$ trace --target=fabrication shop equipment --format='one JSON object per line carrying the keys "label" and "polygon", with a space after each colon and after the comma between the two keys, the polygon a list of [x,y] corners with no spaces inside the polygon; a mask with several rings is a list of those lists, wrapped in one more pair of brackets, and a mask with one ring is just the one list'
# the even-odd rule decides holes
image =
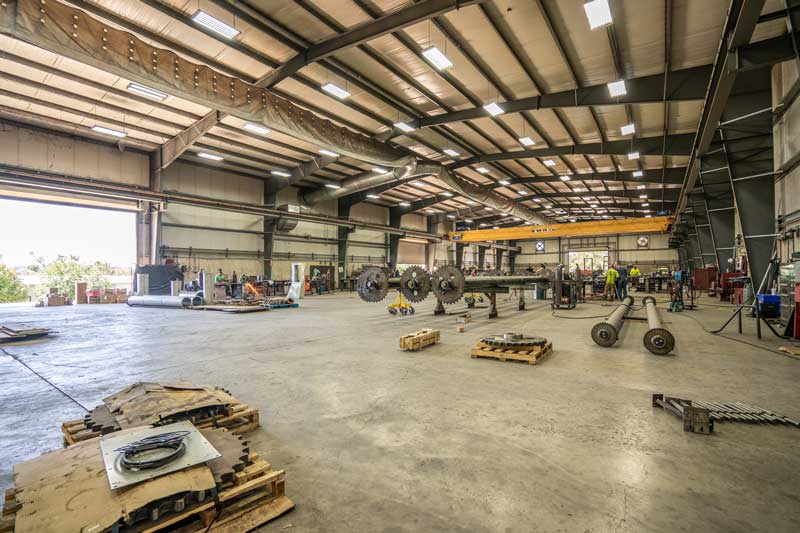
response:
{"label": "fabrication shop equipment", "polygon": [[604,321],[597,324],[592,328],[591,335],[593,340],[600,346],[609,347],[613,345],[618,339],[622,327],[623,321],[629,313],[633,304],[634,300],[632,296],[629,295],[624,298],[622,302]]}
{"label": "fabrication shop equipment", "polygon": [[646,295],[643,299],[643,304],[647,312],[648,330],[644,336],[644,345],[650,352],[659,355],[665,355],[669,353],[674,349],[675,341],[671,332],[663,327],[657,308],[655,298]]}
{"label": "fabrication shop equipment", "polygon": [[552,290],[552,296],[551,309],[574,309],[577,304],[578,285],[576,280],[570,279],[569,275],[564,273],[564,265],[560,264],[556,267]]}
{"label": "fabrication shop equipment", "polygon": [[128,297],[127,304],[131,306],[164,307],[179,308],[187,308],[194,305],[202,305],[203,298],[199,296],[190,296],[186,295],[176,296],[147,295],[145,296],[132,296]]}
{"label": "fabrication shop equipment", "polygon": [[496,293],[508,293],[510,289],[533,289],[538,282],[550,282],[546,276],[534,275],[507,276],[501,275],[465,277],[459,269],[453,266],[443,266],[431,274],[419,267],[412,267],[406,270],[401,277],[394,277],[385,269],[377,267],[366,267],[357,280],[356,290],[362,300],[369,302],[381,302],[391,288],[397,289],[409,302],[421,302],[432,292],[438,301],[434,314],[445,314],[443,305],[457,303],[467,293],[482,293],[488,295],[490,302],[490,319],[497,316]]}

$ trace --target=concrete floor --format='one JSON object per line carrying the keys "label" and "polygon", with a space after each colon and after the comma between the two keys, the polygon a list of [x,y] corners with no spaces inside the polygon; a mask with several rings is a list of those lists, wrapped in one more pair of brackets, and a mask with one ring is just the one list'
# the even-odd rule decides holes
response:
{"label": "concrete floor", "polygon": [[[418,305],[414,317],[388,316],[384,304],[368,304],[349,294],[304,299],[301,308],[246,315],[109,305],[38,309],[0,306],[0,324],[23,323],[56,329],[59,335],[37,343],[6,346],[0,354],[0,436],[0,486],[10,486],[12,464],[61,446],[60,422],[83,416],[83,410],[7,354],[13,354],[86,407],[94,406],[106,395],[138,380],[185,380],[227,387],[242,400],[261,409],[263,427],[248,436],[253,448],[287,473],[287,493],[297,504],[296,510],[264,527],[262,531],[502,531],[506,532],[705,531],[800,531],[800,429],[720,424],[712,437],[684,433],[678,419],[650,405],[651,392],[716,401],[745,401],[800,419],[800,361],[707,334],[700,326],[719,326],[730,311],[713,306],[676,315],[663,314],[678,338],[674,356],[654,357],[641,346],[646,323],[628,322],[619,345],[605,350],[593,345],[588,332],[596,320],[568,320],[551,317],[550,305],[534,302],[525,313],[517,311],[515,302],[502,301],[500,319],[489,321],[480,309],[465,333],[456,333],[454,316],[432,317],[433,298]],[[538,366],[469,358],[469,349],[480,335],[508,331],[545,335],[554,341],[555,354]],[[398,350],[398,336],[425,327],[441,328],[442,343],[418,353]],[[603,315],[610,310],[596,304],[558,313],[567,316]]]}

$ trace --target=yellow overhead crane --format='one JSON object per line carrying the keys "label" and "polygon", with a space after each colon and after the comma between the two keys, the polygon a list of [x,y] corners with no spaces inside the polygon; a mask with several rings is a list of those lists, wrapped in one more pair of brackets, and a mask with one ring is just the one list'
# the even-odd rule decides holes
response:
{"label": "yellow overhead crane", "polygon": [[674,220],[672,217],[661,216],[649,218],[631,218],[620,220],[609,220],[556,224],[552,225],[529,225],[495,229],[474,230],[450,232],[448,238],[452,241],[471,242],[488,241],[537,239],[559,237],[603,236],[608,235],[621,234],[666,233]]}

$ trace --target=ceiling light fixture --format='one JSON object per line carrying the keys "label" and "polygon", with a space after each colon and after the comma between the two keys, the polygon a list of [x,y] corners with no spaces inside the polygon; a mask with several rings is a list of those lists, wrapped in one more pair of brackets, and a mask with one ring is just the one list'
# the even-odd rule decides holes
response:
{"label": "ceiling light fixture", "polygon": [[277,170],[273,170],[270,172],[273,176],[274,175],[282,177],[290,177],[291,175],[290,173],[283,171]]}
{"label": "ceiling light fixture", "polygon": [[609,6],[607,0],[591,0],[584,3],[584,9],[590,25],[591,30],[595,30],[612,24],[613,22]]}
{"label": "ceiling light fixture", "polygon": [[543,161],[543,164],[548,167],[553,167],[556,165],[555,161],[551,160],[552,159],[548,159]]}
{"label": "ceiling light fixture", "polygon": [[485,223],[480,223],[479,225],[480,227],[484,227],[488,225]]}
{"label": "ceiling light fixture", "polygon": [[641,199],[647,199],[647,195],[645,194],[641,195],[638,197]]}
{"label": "ceiling light fixture", "polygon": [[495,226],[492,228],[496,230],[499,229],[501,228],[499,226]]}
{"label": "ceiling light fixture", "polygon": [[488,174],[489,172],[489,170],[487,168],[483,167],[477,167],[475,170],[480,173],[483,174]]}
{"label": "ceiling light fixture", "polygon": [[382,198],[378,195],[374,194],[367,194],[366,197],[372,199],[378,199]]}
{"label": "ceiling light fixture", "polygon": [[517,192],[518,194],[523,196],[528,194],[528,192],[524,190],[517,190]]}
{"label": "ceiling light fixture", "polygon": [[491,116],[496,116],[504,113],[505,111],[501,106],[494,102],[482,106]]}
{"label": "ceiling light fixture", "polygon": [[503,179],[502,179],[498,181],[499,184],[505,186],[510,185],[510,181]]}
{"label": "ceiling light fixture", "polygon": [[204,11],[199,10],[192,16],[192,20],[196,23],[220,35],[229,39],[232,39],[238,35],[240,31]]}
{"label": "ceiling light fixture", "polygon": [[439,70],[444,70],[453,67],[453,64],[436,46],[423,50],[422,55],[430,62]]}
{"label": "ceiling light fixture", "polygon": [[95,132],[99,133],[112,136],[118,138],[123,138],[127,136],[127,133],[109,128],[97,125],[96,125],[91,128]]}
{"label": "ceiling light fixture", "polygon": [[455,219],[455,216],[453,215],[447,215],[446,214],[447,218],[451,219]]}
{"label": "ceiling light fixture", "polygon": [[399,203],[400,206],[406,207],[410,206],[410,203],[404,201]]}
{"label": "ceiling light fixture", "polygon": [[325,187],[332,189],[341,189],[341,186],[336,184],[331,183],[327,183],[326,182]]}
{"label": "ceiling light fixture", "polygon": [[631,160],[636,160],[640,159],[640,154],[637,150],[636,152],[632,152],[627,155],[628,159]]}
{"label": "ceiling light fixture", "polygon": [[631,123],[630,124],[624,125],[620,128],[621,134],[624,135],[631,135],[635,133],[635,124]]}
{"label": "ceiling light fixture", "polygon": [[207,159],[215,161],[222,161],[224,157],[217,155],[204,152],[199,152],[198,155],[201,158]]}
{"label": "ceiling light fixture", "polygon": [[442,196],[451,197],[453,196],[453,193],[446,191],[445,191],[441,193]]}
{"label": "ceiling light fixture", "polygon": [[648,215],[650,214],[646,215],[645,214],[645,218],[652,218],[652,215]]}
{"label": "ceiling light fixture", "polygon": [[560,175],[560,180],[563,181],[570,181],[571,179],[571,177],[567,175],[562,175],[561,177]]}
{"label": "ceiling light fixture", "polygon": [[247,130],[254,133],[261,135],[266,135],[271,132],[269,129],[261,125],[247,122],[243,127],[243,129]]}
{"label": "ceiling light fixture", "polygon": [[407,133],[415,130],[415,128],[406,123],[400,122],[392,124],[394,127],[402,131]]}
{"label": "ceiling light fixture", "polygon": [[454,150],[450,148],[443,149],[443,153],[453,158],[457,158],[460,154]]}
{"label": "ceiling light fixture", "polygon": [[127,90],[145,97],[156,100],[161,101],[165,100],[168,96],[168,94],[162,92],[148,87],[140,84],[131,82],[127,87]]}
{"label": "ceiling light fixture", "polygon": [[626,95],[627,93],[626,85],[624,80],[618,80],[607,84],[608,89],[611,97],[616,97]]}
{"label": "ceiling light fixture", "polygon": [[329,82],[321,86],[321,89],[336,97],[340,99],[345,99],[351,96],[351,93],[333,83]]}
{"label": "ceiling light fixture", "polygon": [[528,136],[523,136],[525,137],[521,137],[518,139],[521,144],[525,146],[532,146],[536,143],[535,142],[532,138]]}
{"label": "ceiling light fixture", "polygon": [[465,219],[464,222],[472,224],[470,223],[473,223],[473,220],[471,219]]}
{"label": "ceiling light fixture", "polygon": [[638,185],[637,184],[637,189],[641,190],[646,188],[646,185],[642,184]]}
{"label": "ceiling light fixture", "polygon": [[643,171],[639,170],[638,171],[634,171],[632,175],[634,177],[642,177],[643,175]]}

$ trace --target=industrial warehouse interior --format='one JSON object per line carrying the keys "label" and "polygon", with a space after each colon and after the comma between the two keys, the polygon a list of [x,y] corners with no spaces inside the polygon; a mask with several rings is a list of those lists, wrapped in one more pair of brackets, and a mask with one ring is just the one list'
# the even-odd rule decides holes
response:
{"label": "industrial warehouse interior", "polygon": [[0,533],[417,532],[800,532],[800,143],[800,0],[1,0],[0,7],[0,489],[3,493]]}

